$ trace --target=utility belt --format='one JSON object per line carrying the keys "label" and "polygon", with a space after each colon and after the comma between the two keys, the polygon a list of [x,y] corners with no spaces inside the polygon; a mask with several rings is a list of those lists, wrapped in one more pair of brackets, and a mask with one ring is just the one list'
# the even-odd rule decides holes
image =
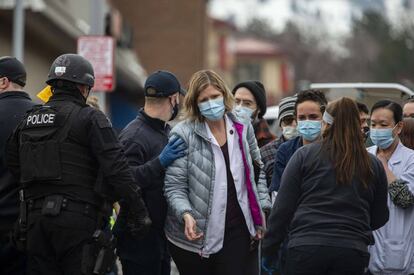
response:
{"label": "utility belt", "polygon": [[92,204],[88,203],[71,200],[61,195],[52,195],[35,199],[25,199],[24,191],[23,189],[19,191],[20,209],[19,218],[13,229],[12,240],[18,250],[23,251],[26,249],[26,238],[28,226],[28,216],[30,212],[40,211],[43,216],[58,216],[63,211],[68,211],[82,214],[88,216],[97,221],[97,228],[100,229],[104,226],[106,220],[108,219],[112,209],[111,205],[107,205],[100,208]]}
{"label": "utility belt", "polygon": [[14,243],[19,250],[26,250],[27,217],[30,212],[41,211],[41,215],[46,216],[57,216],[63,211],[79,213],[90,217],[97,220],[97,229],[83,248],[82,253],[82,261],[81,266],[82,274],[106,274],[113,266],[115,262],[116,256],[115,252],[116,240],[110,231],[109,226],[105,226],[105,219],[107,219],[112,211],[112,206],[108,204],[98,208],[97,206],[89,203],[71,200],[61,195],[52,195],[36,199],[29,199],[25,200],[23,190],[20,190],[20,215],[14,236]]}
{"label": "utility belt", "polygon": [[28,213],[40,210],[42,215],[47,216],[56,216],[60,214],[60,212],[65,211],[73,212],[85,215],[90,217],[94,219],[98,218],[100,215],[104,216],[103,210],[92,204],[86,202],[76,201],[67,198],[61,195],[53,195],[42,198],[36,199],[29,199],[26,201]]}

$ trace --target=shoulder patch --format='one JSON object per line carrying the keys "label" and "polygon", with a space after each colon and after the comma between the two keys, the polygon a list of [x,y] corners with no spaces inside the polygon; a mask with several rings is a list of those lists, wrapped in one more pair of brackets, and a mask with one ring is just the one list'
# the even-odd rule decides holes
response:
{"label": "shoulder patch", "polygon": [[112,124],[108,117],[105,114],[101,113],[96,116],[96,122],[99,128],[112,128]]}

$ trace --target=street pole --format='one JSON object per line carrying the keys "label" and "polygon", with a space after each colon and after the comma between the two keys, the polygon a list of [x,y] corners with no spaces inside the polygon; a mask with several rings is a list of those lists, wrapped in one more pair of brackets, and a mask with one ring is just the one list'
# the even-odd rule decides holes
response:
{"label": "street pole", "polygon": [[[103,0],[90,0],[90,30],[89,35],[102,35],[104,34],[105,12],[104,7],[105,1]],[[100,91],[96,91],[92,94],[98,98],[98,101],[102,111],[107,114],[106,97],[106,92]]]}
{"label": "street pole", "polygon": [[13,23],[13,56],[15,57],[23,63],[24,63],[24,32],[25,34],[24,27],[25,22],[24,17],[24,12],[23,1],[25,0],[15,0],[14,16]]}
{"label": "street pole", "polygon": [[90,19],[91,17],[90,26],[90,35],[103,35],[104,33],[105,13],[104,7],[105,1],[103,0],[91,0],[90,3]]}

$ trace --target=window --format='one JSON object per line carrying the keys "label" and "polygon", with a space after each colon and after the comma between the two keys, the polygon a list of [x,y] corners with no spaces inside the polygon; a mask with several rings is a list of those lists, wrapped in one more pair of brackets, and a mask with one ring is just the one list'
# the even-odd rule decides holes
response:
{"label": "window", "polygon": [[236,68],[236,72],[235,79],[237,83],[248,80],[261,80],[261,65],[260,63],[252,62],[242,62],[244,63],[239,63]]}

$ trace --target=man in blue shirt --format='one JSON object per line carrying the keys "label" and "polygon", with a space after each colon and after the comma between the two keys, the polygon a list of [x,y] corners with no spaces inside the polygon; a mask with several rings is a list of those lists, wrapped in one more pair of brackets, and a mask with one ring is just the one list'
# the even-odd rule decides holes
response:
{"label": "man in blue shirt", "polygon": [[[280,186],[282,175],[292,155],[301,147],[319,140],[321,132],[322,120],[323,113],[325,110],[327,103],[325,96],[320,90],[305,90],[298,93],[295,108],[295,113],[299,135],[281,144],[278,149],[274,163],[272,181],[268,192],[278,191]],[[279,270],[282,275],[284,267],[286,252],[286,239],[282,246],[281,252],[279,255]]]}
{"label": "man in blue shirt", "polygon": [[318,90],[307,90],[299,92],[295,106],[295,112],[297,123],[297,127],[299,134],[299,136],[285,142],[286,143],[281,144],[277,152],[274,164],[272,180],[269,192],[278,191],[280,186],[280,181],[284,170],[288,162],[297,149],[304,145],[309,144],[319,139],[321,131],[322,119],[323,113],[327,105],[327,101],[324,94]]}

